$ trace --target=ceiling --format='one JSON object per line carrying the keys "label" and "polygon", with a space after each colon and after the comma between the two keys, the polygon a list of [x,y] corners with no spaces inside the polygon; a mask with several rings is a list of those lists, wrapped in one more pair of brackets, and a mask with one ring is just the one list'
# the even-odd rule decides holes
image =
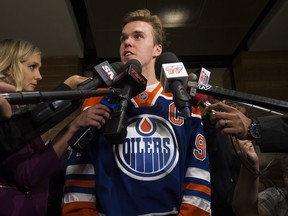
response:
{"label": "ceiling", "polygon": [[[240,50],[271,50],[288,49],[288,43],[286,39],[288,35],[288,29],[283,29],[286,23],[288,16],[288,5],[287,1],[281,0],[240,0],[236,1],[226,0],[179,0],[175,1],[167,0],[137,0],[139,1],[125,0],[117,4],[111,0],[102,1],[88,0],[83,1],[73,0],[71,2],[84,43],[84,63],[87,67],[95,65],[95,59],[104,60],[118,57],[120,28],[120,23],[124,15],[130,11],[141,8],[147,8],[160,16],[166,28],[168,39],[170,45],[167,50],[174,52],[185,65],[187,67],[229,67],[234,57],[238,54]],[[184,23],[176,25],[172,21],[165,21],[164,13],[174,14],[173,18],[177,20],[177,12],[181,12],[186,14],[186,19]]]}
{"label": "ceiling", "polygon": [[164,20],[164,12],[175,13],[182,11],[186,12],[186,21],[180,25],[166,22],[168,37],[171,45],[166,49],[173,52],[189,67],[227,67],[231,64],[231,60],[237,55],[240,50],[262,51],[267,50],[288,50],[288,31],[286,23],[288,19],[288,0],[240,0],[236,1],[226,0],[179,0],[175,1],[167,0],[141,0],[135,1],[129,0],[117,1],[107,0],[103,1],[89,0],[51,0],[47,1],[31,0],[20,1],[16,0],[2,0],[0,10],[1,17],[0,22],[1,29],[0,38],[14,37],[26,39],[38,45],[46,56],[51,57],[76,56],[82,59],[84,68],[88,69],[103,60],[112,61],[118,57],[120,26],[121,20],[126,13],[135,9],[146,8],[159,15]]}

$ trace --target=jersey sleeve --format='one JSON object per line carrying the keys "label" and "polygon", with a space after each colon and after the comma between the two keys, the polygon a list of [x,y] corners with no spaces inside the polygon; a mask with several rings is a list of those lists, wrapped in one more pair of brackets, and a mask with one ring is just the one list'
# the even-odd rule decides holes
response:
{"label": "jersey sleeve", "polygon": [[73,150],[67,162],[67,165],[65,179],[63,199],[62,215],[76,216],[81,215],[90,215],[99,216],[96,210],[95,181],[95,172],[90,151],[85,151],[80,154],[74,151]]}
{"label": "jersey sleeve", "polygon": [[210,178],[209,161],[208,154],[206,146],[206,141],[204,136],[202,120],[201,115],[199,108],[192,108],[192,118],[191,122],[192,126],[190,145],[188,148],[187,157],[187,161],[184,185],[183,186],[183,195],[182,202],[179,215],[184,216],[192,215],[197,216],[206,216],[211,215],[211,191]]}
{"label": "jersey sleeve", "polygon": [[[97,216],[99,215],[96,209],[95,183],[95,172],[92,157],[90,151],[83,151],[81,154],[74,151],[72,151],[67,163],[66,173],[65,178],[64,190],[62,208],[62,216],[73,216],[90,215]],[[99,103],[102,97],[92,97],[85,100],[82,105],[81,110],[84,110]]]}

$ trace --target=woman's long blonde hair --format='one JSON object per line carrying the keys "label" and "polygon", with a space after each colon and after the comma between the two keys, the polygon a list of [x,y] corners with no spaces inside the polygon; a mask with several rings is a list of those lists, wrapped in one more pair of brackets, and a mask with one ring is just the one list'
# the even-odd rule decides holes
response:
{"label": "woman's long blonde hair", "polygon": [[23,83],[22,85],[23,80],[22,63],[28,60],[32,56],[36,54],[41,55],[41,51],[38,47],[27,41],[19,39],[20,40],[14,39],[5,39],[0,41],[0,82],[4,82],[15,86],[17,91],[21,91],[23,88]]}

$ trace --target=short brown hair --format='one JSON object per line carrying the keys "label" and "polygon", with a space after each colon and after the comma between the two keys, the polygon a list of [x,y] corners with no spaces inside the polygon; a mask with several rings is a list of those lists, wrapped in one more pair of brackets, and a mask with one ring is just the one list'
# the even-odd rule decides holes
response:
{"label": "short brown hair", "polygon": [[129,12],[122,21],[121,29],[122,28],[123,29],[125,25],[131,22],[136,21],[143,21],[148,23],[151,24],[152,28],[153,28],[154,40],[155,46],[156,44],[160,44],[164,47],[166,44],[166,35],[165,30],[160,19],[157,15],[152,15],[152,13],[147,9],[141,9],[131,12]]}

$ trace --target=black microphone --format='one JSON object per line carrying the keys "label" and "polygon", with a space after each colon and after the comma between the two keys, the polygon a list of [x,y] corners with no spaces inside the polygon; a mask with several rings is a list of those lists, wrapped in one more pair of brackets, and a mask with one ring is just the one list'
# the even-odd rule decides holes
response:
{"label": "black microphone", "polygon": [[[180,111],[183,116],[187,118],[191,116],[191,108],[189,104],[190,97],[185,88],[184,85],[186,85],[188,79],[188,75],[184,66],[182,62],[180,62],[175,54],[171,52],[163,52],[157,59],[155,65],[155,70],[156,76],[160,81],[162,83],[164,92],[172,92],[174,101],[176,108]],[[160,72],[160,77],[159,75]]]}
{"label": "black microphone", "polygon": [[236,90],[231,90],[216,86],[212,86],[207,84],[199,84],[198,82],[197,91],[198,92],[217,97],[229,99],[233,100],[252,104],[264,107],[281,111],[287,112],[288,108],[288,103],[287,101],[279,100],[262,96],[260,96],[243,92],[235,91]]}
{"label": "black microphone", "polygon": [[[125,64],[122,68],[123,68],[122,72],[118,73],[118,74],[114,81],[113,87],[122,89],[122,93],[118,96],[104,97],[101,102],[107,106],[112,110],[110,117],[107,122],[104,129],[103,133],[108,142],[116,144],[124,143],[127,133],[128,117],[127,119],[126,113],[128,102],[130,99],[142,92],[146,89],[147,80],[141,73],[142,69],[141,64],[138,60],[132,59]],[[68,142],[69,146],[74,150],[80,153],[90,141],[94,138],[96,129],[93,127],[84,127],[79,129],[72,138]]]}
{"label": "black microphone", "polygon": [[37,91],[21,91],[8,93],[4,93],[0,94],[3,97],[11,104],[18,104],[16,105],[26,104],[37,103],[45,101],[68,100],[66,99],[71,100],[82,99],[94,96],[101,96],[115,94],[110,91],[116,91],[114,90],[98,91],[94,90],[100,87],[107,87],[111,86],[115,81],[115,77],[119,81],[118,73],[122,72],[124,64],[120,62],[115,62],[110,65],[107,61],[105,61],[93,67],[99,76],[96,76],[85,81],[79,84],[75,90],[55,91],[45,91],[41,92]]}
{"label": "black microphone", "polygon": [[26,104],[30,104],[42,102],[47,101],[68,100],[77,100],[98,96],[105,96],[118,95],[122,92],[121,91],[120,89],[113,88],[106,90],[77,90],[79,89],[72,90],[66,91],[68,90],[62,91],[41,91],[43,92],[35,91],[21,91],[17,92],[5,93],[0,94],[3,98],[5,98],[11,105],[18,104],[16,105]]}
{"label": "black microphone", "polygon": [[[254,107],[258,109],[262,109],[262,110],[276,114],[280,115],[283,113],[276,112],[270,109],[287,112],[288,108],[288,101],[279,100],[247,93],[223,88],[222,87],[214,86],[207,84],[200,84],[196,82],[197,76],[191,72],[188,77],[187,87],[192,98],[199,93],[205,94],[224,99],[228,99],[236,101],[244,105]],[[203,97],[199,95],[196,101],[202,101]],[[210,106],[207,103],[206,106]]]}
{"label": "black microphone", "polygon": [[[63,94],[69,95],[69,91],[72,89],[66,85],[60,84],[61,90],[60,95],[55,93],[53,97],[53,91],[47,95],[42,94],[26,93],[19,94],[15,97],[10,97],[9,99],[14,101],[18,100],[22,104],[27,102],[32,103],[34,98],[38,103],[42,99],[43,95],[45,95],[45,99],[50,100],[55,96],[58,100],[51,102],[42,102],[36,105],[26,105],[29,107],[23,111],[16,111],[16,114],[12,116],[10,120],[14,128],[17,127],[17,129],[21,135],[22,142],[26,142],[31,140],[47,131],[56,125],[72,113],[78,109],[81,105],[81,100],[59,100]],[[76,91],[71,93],[77,93],[78,97],[82,89],[71,90]],[[114,74],[115,70],[107,63],[104,64],[109,67]],[[111,83],[108,79],[104,80],[102,79],[101,83]],[[97,70],[97,73],[104,73],[108,70],[105,67],[105,72]],[[101,82],[96,82],[96,85],[94,82],[94,88],[97,88],[97,84]],[[92,88],[91,87],[90,83],[89,86],[84,87],[84,89]],[[115,63],[116,67],[119,68],[119,63]],[[72,99],[76,95],[70,95]],[[110,74],[110,80],[113,78]],[[103,66],[102,62],[99,67]],[[25,125],[21,123],[25,121]],[[95,78],[94,80],[98,79],[99,78]]]}
{"label": "black microphone", "polygon": [[110,118],[105,127],[104,134],[109,143],[115,144],[119,144],[124,143],[127,133],[128,119],[126,115],[127,106],[129,100],[142,92],[146,89],[147,79],[141,74],[142,70],[141,64],[137,59],[132,59],[127,62],[124,67],[123,74],[123,78],[116,83],[113,87],[120,88],[122,89],[122,93],[119,98],[117,105],[118,105],[117,109],[111,113]]}
{"label": "black microphone", "polygon": [[112,86],[115,81],[115,77],[117,77],[118,73],[122,71],[122,68],[124,64],[120,62],[115,62],[110,65],[108,62],[109,61],[105,61],[95,66],[94,67],[95,72],[96,71],[98,76],[96,76],[81,83],[77,86],[77,89],[82,90],[89,90],[96,89],[100,87],[108,87]]}

